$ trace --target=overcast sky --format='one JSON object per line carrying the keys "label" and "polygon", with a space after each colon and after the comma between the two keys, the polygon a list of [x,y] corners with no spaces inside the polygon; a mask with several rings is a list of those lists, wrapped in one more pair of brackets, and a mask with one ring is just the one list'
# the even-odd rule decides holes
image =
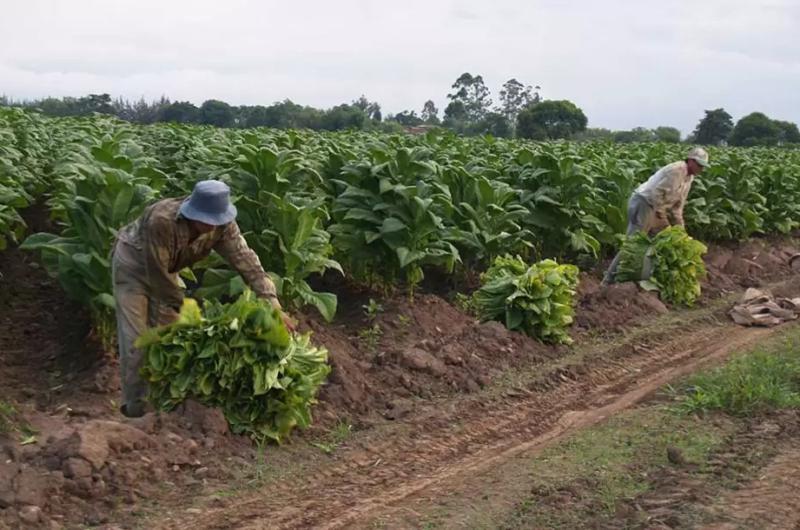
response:
{"label": "overcast sky", "polygon": [[363,94],[381,104],[385,114],[420,108],[430,98],[443,110],[451,83],[464,71],[482,75],[496,100],[500,85],[510,77],[541,88],[544,98],[574,100],[587,114],[590,126],[618,129],[671,125],[690,133],[705,109],[725,107],[736,119],[756,109],[778,119],[800,122],[800,0],[480,0],[218,0],[3,0],[0,9],[0,93],[16,98],[84,95],[91,92],[150,99],[165,95],[174,100],[221,99],[233,104],[268,104],[285,98],[323,108],[352,100]]}

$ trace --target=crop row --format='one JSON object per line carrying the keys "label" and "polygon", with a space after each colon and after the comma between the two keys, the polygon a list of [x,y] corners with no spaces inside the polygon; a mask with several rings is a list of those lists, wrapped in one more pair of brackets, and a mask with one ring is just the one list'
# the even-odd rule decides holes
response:
{"label": "crop row", "polygon": [[[432,267],[453,273],[484,270],[496,257],[514,253],[530,261],[549,257],[589,264],[613,251],[625,230],[627,201],[633,189],[661,166],[684,157],[683,147],[667,144],[539,143],[481,138],[462,138],[438,132],[422,136],[263,130],[231,130],[181,125],[134,126],[107,117],[48,119],[14,110],[0,110],[0,236],[21,235],[23,223],[17,211],[43,194],[60,229],[59,234],[33,234],[24,246],[41,250],[50,271],[57,275],[69,294],[87,303],[109,327],[112,304],[108,256],[116,230],[139,214],[147,203],[161,197],[188,194],[196,180],[218,178],[228,182],[236,194],[240,227],[267,269],[274,273],[282,298],[297,306],[312,305],[330,319],[336,311],[336,296],[314,291],[307,280],[330,269],[374,285],[415,287]],[[800,226],[800,151],[775,148],[711,148],[711,167],[696,179],[686,209],[687,230],[693,237],[706,240],[741,239],[757,233],[786,233]],[[205,294],[237,294],[243,286],[219,259],[201,264]]]}

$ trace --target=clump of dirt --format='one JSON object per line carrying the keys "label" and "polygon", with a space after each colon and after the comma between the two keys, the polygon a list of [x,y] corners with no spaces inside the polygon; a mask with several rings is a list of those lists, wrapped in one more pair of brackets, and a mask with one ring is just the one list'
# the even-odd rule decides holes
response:
{"label": "clump of dirt", "polygon": [[758,287],[769,281],[792,273],[788,259],[798,251],[792,240],[785,238],[752,239],[738,247],[732,244],[718,245],[711,245],[705,259],[708,277],[703,284],[704,294],[707,298],[723,295],[742,288]]}
{"label": "clump of dirt", "polygon": [[13,436],[0,437],[0,523],[33,523],[46,527],[105,524],[109,521],[109,512],[133,515],[140,500],[183,495],[209,487],[223,489],[236,480],[236,473],[253,464],[256,452],[247,439],[229,435],[227,424],[220,411],[206,408],[194,402],[187,402],[174,412],[160,414],[152,413],[134,420],[88,418],[71,416],[68,411],[49,415],[33,412],[24,415],[37,432],[38,443],[20,446]]}
{"label": "clump of dirt", "polygon": [[547,346],[531,338],[509,331],[499,323],[482,323],[458,310],[442,298],[428,294],[419,295],[412,301],[402,294],[381,301],[381,309],[371,316],[361,307],[353,308],[355,298],[341,296],[343,321],[340,325],[326,326],[313,319],[307,320],[307,324],[315,333],[313,340],[328,347],[334,370],[321,394],[321,410],[360,414],[376,412],[390,419],[398,418],[397,409],[416,398],[429,399],[446,393],[476,391],[488,384],[493,377],[513,366],[536,364],[557,354],[558,348]]}
{"label": "clump of dirt", "polygon": [[635,282],[627,282],[601,287],[599,280],[583,273],[580,279],[574,331],[578,334],[596,330],[616,332],[625,326],[629,326],[646,318],[666,313],[670,310],[658,297],[655,293],[642,290]]}

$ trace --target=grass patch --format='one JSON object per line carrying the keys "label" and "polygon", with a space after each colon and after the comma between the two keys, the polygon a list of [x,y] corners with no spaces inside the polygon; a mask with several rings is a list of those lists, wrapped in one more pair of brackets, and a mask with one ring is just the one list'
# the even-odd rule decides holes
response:
{"label": "grass patch", "polygon": [[16,409],[10,403],[0,400],[0,434],[6,434],[16,429],[16,423],[15,419],[16,415]]}
{"label": "grass patch", "polygon": [[651,406],[646,408],[628,410],[549,449],[533,460],[530,466],[532,496],[522,500],[500,527],[509,529],[528,528],[576,528],[585,526],[586,521],[612,521],[620,505],[649,490],[651,474],[669,464],[667,456],[667,447],[679,448],[686,461],[698,463],[700,472],[710,452],[723,443],[728,431],[726,426],[712,425],[698,417],[674,414],[667,406]]}
{"label": "grass patch", "polygon": [[[722,448],[728,439],[743,423],[735,417],[754,416],[777,409],[800,408],[800,327],[788,327],[780,336],[767,341],[756,350],[736,357],[723,366],[696,374],[668,390],[673,403],[651,403],[646,407],[625,411],[544,451],[531,465],[532,494],[520,500],[515,509],[500,526],[504,528],[577,528],[620,523],[615,517],[621,505],[653,488],[652,476],[669,464],[667,447],[677,448],[686,461],[695,465],[690,472],[702,475],[709,470],[707,460],[712,451]],[[716,411],[722,413],[712,422],[704,413]]]}
{"label": "grass patch", "polygon": [[795,332],[779,346],[761,349],[734,359],[725,365],[711,371],[698,374],[688,379],[678,390],[679,409],[692,413],[718,410],[736,416],[750,416],[777,409],[800,408],[800,333]]}
{"label": "grass patch", "polygon": [[31,426],[11,403],[0,400],[0,435],[10,435],[16,432],[20,437],[20,444],[25,445],[37,442],[36,436],[39,432]]}
{"label": "grass patch", "polygon": [[336,425],[323,439],[309,442],[311,445],[321,450],[326,454],[330,454],[351,436],[352,426],[347,422],[343,421],[339,421]]}
{"label": "grass patch", "polygon": [[358,333],[359,339],[365,348],[371,352],[375,352],[383,335],[383,331],[379,324],[376,323],[371,326],[361,329]]}

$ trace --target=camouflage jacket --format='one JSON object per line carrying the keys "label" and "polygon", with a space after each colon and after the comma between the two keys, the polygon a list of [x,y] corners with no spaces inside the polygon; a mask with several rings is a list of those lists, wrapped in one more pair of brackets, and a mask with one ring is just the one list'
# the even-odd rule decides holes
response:
{"label": "camouflage jacket", "polygon": [[275,286],[265,272],[256,253],[249,248],[235,221],[219,227],[192,240],[189,222],[178,213],[184,198],[161,199],[147,208],[139,218],[119,231],[118,241],[132,247],[137,251],[148,289],[160,300],[174,307],[179,307],[184,296],[178,282],[178,272],[205,258],[215,249],[243,278],[250,287],[259,297],[268,298],[278,307]]}

